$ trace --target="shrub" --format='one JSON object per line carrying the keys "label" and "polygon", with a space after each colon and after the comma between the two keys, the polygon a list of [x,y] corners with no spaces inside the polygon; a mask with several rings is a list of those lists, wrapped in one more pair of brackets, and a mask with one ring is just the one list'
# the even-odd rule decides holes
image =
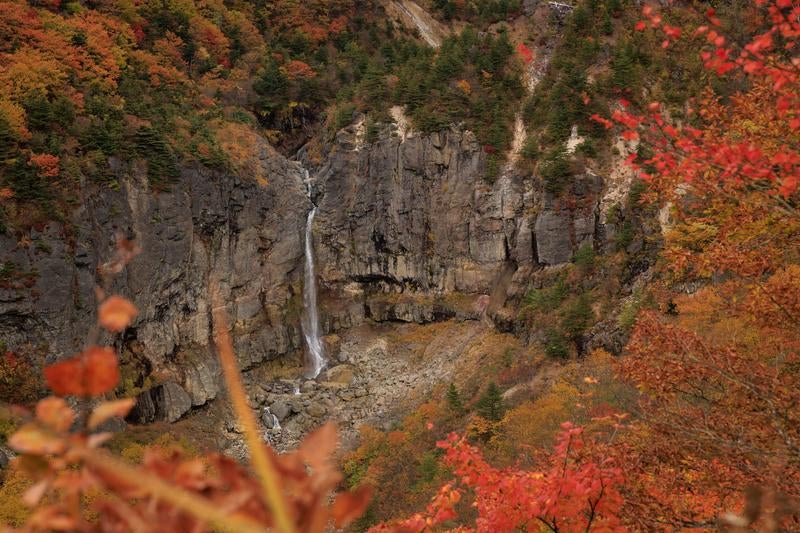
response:
{"label": "shrub", "polygon": [[36,401],[40,397],[42,392],[40,372],[38,368],[12,352],[7,352],[0,356],[0,397],[6,403],[26,405]]}

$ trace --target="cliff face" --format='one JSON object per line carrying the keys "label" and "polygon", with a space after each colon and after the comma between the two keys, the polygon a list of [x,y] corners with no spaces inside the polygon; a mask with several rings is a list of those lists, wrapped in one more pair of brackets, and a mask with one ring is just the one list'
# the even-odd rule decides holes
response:
{"label": "cliff face", "polygon": [[[315,222],[316,251],[320,268],[320,283],[330,292],[328,329],[346,327],[361,320],[358,307],[338,308],[330,301],[365,297],[365,314],[374,318],[425,322],[436,315],[437,307],[415,308],[411,296],[440,299],[453,293],[491,296],[491,306],[497,308],[522,289],[528,274],[538,267],[566,262],[583,242],[593,243],[597,230],[596,217],[601,180],[593,174],[576,178],[569,202],[543,193],[535,178],[506,169],[492,184],[484,179],[485,156],[472,133],[454,128],[429,135],[411,135],[392,129],[370,145],[364,143],[355,127],[340,131],[321,165],[314,173],[320,210]],[[457,311],[440,306],[438,311],[450,315]],[[393,295],[387,310],[385,295]]]}
{"label": "cliff face", "polygon": [[244,368],[289,352],[300,345],[298,321],[289,311],[299,287],[302,265],[303,228],[309,207],[298,164],[287,161],[264,142],[253,155],[269,180],[265,186],[249,179],[197,167],[183,169],[180,179],[164,192],[149,191],[143,167],[130,168],[111,162],[120,189],[88,192],[67,224],[52,223],[22,239],[0,236],[0,262],[16,273],[29,273],[27,284],[7,282],[0,291],[0,336],[13,351],[46,353],[49,360],[79,351],[96,319],[94,291],[97,268],[113,254],[115,233],[136,241],[144,251],[114,281],[112,290],[132,299],[141,313],[125,335],[122,352],[181,384],[196,406],[214,397],[218,389],[215,357],[210,350],[210,287],[217,285],[234,323],[237,352]]}
{"label": "cliff face", "polygon": [[[176,420],[190,408],[214,399],[219,390],[219,369],[211,345],[211,287],[217,287],[230,315],[242,369],[303,350],[300,328],[304,227],[310,207],[300,165],[277,154],[264,142],[253,156],[269,183],[198,167],[184,169],[179,180],[163,192],[149,190],[144,167],[111,162],[120,187],[116,190],[86,188],[83,201],[67,223],[52,223],[22,238],[2,236],[0,264],[13,266],[15,282],[4,281],[0,290],[0,337],[14,352],[46,355],[51,360],[80,351],[96,319],[94,291],[97,269],[113,252],[115,234],[135,240],[144,251],[114,281],[112,290],[132,299],[141,312],[132,327],[116,342],[125,360],[137,364],[133,385],[148,387],[140,375],[158,373],[158,385],[140,394],[135,421]],[[599,233],[596,221],[601,179],[593,175],[576,177],[566,200],[546,195],[537,179],[506,169],[493,183],[484,179],[485,157],[472,132],[454,128],[427,135],[410,134],[389,124],[374,143],[365,143],[357,125],[341,131],[325,151],[321,164],[310,168],[318,210],[313,230],[325,332],[344,331],[366,321],[427,323],[449,318],[478,319],[485,312],[502,327],[506,300],[522,297],[536,269],[568,261],[582,243],[593,242]]]}

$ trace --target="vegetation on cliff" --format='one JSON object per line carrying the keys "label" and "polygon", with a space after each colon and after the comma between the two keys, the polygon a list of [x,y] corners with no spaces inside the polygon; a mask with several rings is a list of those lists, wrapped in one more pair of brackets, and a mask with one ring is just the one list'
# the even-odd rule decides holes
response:
{"label": "vegetation on cliff", "polygon": [[[626,159],[638,178],[614,216],[622,219],[614,250],[602,257],[587,246],[523,298],[514,324],[522,331],[542,330],[526,348],[490,346],[482,359],[387,432],[364,427],[359,446],[342,460],[343,475],[334,467],[335,433],[330,425],[309,436],[295,453],[277,456],[262,440],[242,386],[222,303],[214,300],[213,330],[231,402],[249,449],[251,470],[219,454],[193,454],[155,447],[119,458],[105,449],[107,425],[128,413],[134,400],[116,396],[121,375],[115,348],[96,345],[96,331],[85,351],[42,369],[51,396],[38,400],[37,369],[8,353],[0,363],[0,392],[29,406],[0,429],[17,456],[0,492],[5,515],[24,531],[174,530],[179,531],[323,531],[328,523],[378,531],[624,531],[730,528],[782,531],[800,526],[800,114],[800,5],[794,0],[757,0],[753,5],[733,3],[728,13],[645,7],[640,17],[621,2],[583,2],[566,18],[565,36],[544,82],[526,110],[532,128],[526,156],[543,165],[546,193],[563,195],[559,182],[577,174],[562,147],[576,125],[585,146],[619,135],[631,150]],[[25,209],[39,210],[28,222],[57,215],[69,202],[70,184],[89,179],[114,187],[106,166],[108,156],[145,159],[153,187],[167,187],[185,161],[234,166],[239,145],[264,127],[285,142],[328,108],[335,127],[344,126],[356,108],[381,121],[387,104],[404,102],[418,128],[428,132],[461,120],[477,130],[488,154],[508,148],[509,103],[522,100],[518,62],[507,31],[460,32],[434,53],[404,35],[379,43],[395,29],[368,27],[357,2],[287,1],[258,3],[143,2],[137,3],[1,3],[0,38],[0,189],[5,220],[16,228]],[[645,280],[628,255],[633,219],[653,215],[662,209],[663,248]],[[619,357],[587,344],[588,333],[618,303],[614,288],[629,274],[639,282],[610,321],[630,339]],[[98,326],[113,334],[125,331],[138,311],[127,299],[98,289]],[[495,2],[490,12],[447,1],[435,3],[446,17],[491,22],[519,8],[515,2]],[[132,260],[138,248],[122,239],[115,259],[100,272],[106,283]],[[602,49],[609,69],[587,79]],[[582,156],[600,161],[600,152],[585,147]],[[671,65],[681,66],[667,84],[664,72]],[[731,13],[748,21],[733,28]]]}

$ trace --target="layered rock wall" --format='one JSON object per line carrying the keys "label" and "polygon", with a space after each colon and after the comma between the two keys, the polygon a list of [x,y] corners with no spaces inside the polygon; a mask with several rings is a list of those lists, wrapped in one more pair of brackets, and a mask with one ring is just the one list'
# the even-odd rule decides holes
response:
{"label": "layered rock wall", "polygon": [[[396,130],[385,131],[376,142],[366,145],[359,141],[357,128],[341,131],[314,174],[320,210],[315,223],[316,251],[319,259],[321,284],[329,291],[329,300],[341,300],[345,292],[369,298],[376,293],[403,293],[432,297],[455,293],[491,295],[495,308],[523,284],[526,276],[539,267],[567,262],[582,244],[592,244],[595,238],[598,200],[603,181],[592,173],[577,177],[566,199],[545,194],[535,178],[509,170],[492,182],[485,180],[485,156],[473,133],[455,128],[427,135],[399,135]],[[331,324],[359,322],[351,308],[332,310]],[[396,312],[383,306],[380,315],[388,318],[410,314],[407,309]],[[377,307],[367,302],[367,310]]]}
{"label": "layered rock wall", "polygon": [[98,281],[97,268],[114,253],[115,234],[134,240],[143,250],[113,282],[111,289],[133,300],[140,314],[119,345],[127,356],[175,379],[186,389],[194,405],[203,404],[218,393],[218,367],[211,349],[211,288],[216,286],[233,322],[237,351],[243,368],[286,354],[300,346],[298,296],[303,257],[303,228],[309,207],[298,164],[284,159],[264,142],[254,155],[269,180],[264,186],[245,176],[237,176],[200,167],[184,168],[178,181],[162,192],[151,191],[145,178],[146,168],[111,162],[119,183],[118,190],[85,188],[80,206],[65,223],[51,223],[24,236],[0,235],[0,263],[13,268],[15,274],[30,273],[27,284],[7,283],[0,290],[0,337],[8,349],[23,353],[41,352],[50,360],[80,351],[96,319],[94,289]]}

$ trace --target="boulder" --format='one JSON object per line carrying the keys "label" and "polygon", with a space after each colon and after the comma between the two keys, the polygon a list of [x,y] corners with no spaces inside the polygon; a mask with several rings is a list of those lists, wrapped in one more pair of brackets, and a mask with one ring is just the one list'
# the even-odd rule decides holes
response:
{"label": "boulder", "polygon": [[305,411],[310,416],[316,418],[320,418],[324,417],[327,413],[327,409],[323,404],[316,402],[312,402]]}
{"label": "boulder", "polygon": [[341,364],[328,369],[325,373],[325,381],[334,383],[349,384],[352,382],[355,376],[355,369],[352,365],[346,364]]}
{"label": "boulder", "polygon": [[263,425],[268,429],[274,429],[280,427],[279,421],[276,415],[274,415],[271,411],[269,407],[262,409],[261,416],[261,420]]}
{"label": "boulder", "polygon": [[277,401],[268,407],[269,411],[277,417],[279,421],[285,420],[289,415],[291,411],[290,406],[286,403],[282,401]]}
{"label": "boulder", "polygon": [[192,408],[192,400],[188,393],[179,385],[173,382],[167,382],[140,393],[137,397],[137,402],[127,418],[130,422],[142,424],[156,422],[175,422]]}

